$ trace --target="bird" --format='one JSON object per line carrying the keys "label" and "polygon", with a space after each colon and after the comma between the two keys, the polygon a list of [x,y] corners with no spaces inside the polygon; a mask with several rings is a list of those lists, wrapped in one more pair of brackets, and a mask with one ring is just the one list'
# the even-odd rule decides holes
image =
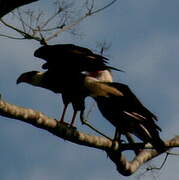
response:
{"label": "bird", "polygon": [[[70,82],[62,77],[63,78],[58,78],[58,77],[54,71],[54,73],[47,71],[43,72],[37,71],[30,71],[28,72],[22,73],[17,79],[16,83],[18,84],[21,83],[26,83],[30,84],[34,86],[41,87],[52,91],[55,93],[57,93],[64,94],[63,98],[65,106],[64,110],[70,102],[74,102],[73,105],[74,110],[76,111],[80,108],[84,108],[84,102],[80,103],[80,97],[78,100],[78,96],[81,97],[80,90],[81,86],[77,83],[80,83],[81,80],[80,77],[74,77],[74,74],[73,76],[74,78],[78,80],[79,81],[74,81]],[[64,118],[65,117],[61,117],[61,122],[64,123]],[[63,116],[64,116],[64,111],[62,115]],[[69,96],[66,98],[67,94]],[[74,122],[70,123],[73,124],[73,123]]]}
{"label": "bird", "polygon": [[[85,99],[88,95],[88,89],[84,86],[85,77],[90,77],[93,79],[104,82],[109,82],[112,80],[112,76],[110,72],[111,71],[105,70],[103,71],[99,71],[99,73],[93,73],[93,77],[91,73],[91,71],[88,75],[85,73],[79,73],[73,74],[73,80],[71,81],[68,79],[61,77],[57,77],[55,72],[51,73],[53,72],[45,71],[46,72],[32,71],[23,73],[18,77],[16,82],[17,84],[21,83],[25,83],[38,87],[44,88],[53,91],[54,93],[58,93],[62,94],[62,98],[64,103],[64,109],[61,117],[60,120],[61,123],[65,123],[64,121],[64,117],[66,109],[69,103],[72,103],[74,110],[73,116],[70,125],[74,127],[75,119],[76,115],[78,111],[80,111],[84,112],[85,106]],[[97,78],[94,77],[97,76]]]}
{"label": "bird", "polygon": [[[136,136],[145,143],[151,143],[155,149],[159,152],[166,150],[165,144],[161,138],[160,139],[159,133],[161,129],[156,123],[157,119],[156,115],[149,111],[139,100],[136,96],[126,84],[115,82],[99,82],[106,86],[104,90],[100,92],[93,91],[93,93],[89,96],[93,97],[96,102],[99,109],[102,114],[110,123],[116,127],[116,130],[119,135],[119,139],[121,134],[126,135],[127,132]],[[91,84],[89,82],[94,85],[90,77],[86,77],[89,79],[87,84]],[[87,88],[92,92],[93,86]]]}
{"label": "bird", "polygon": [[[123,71],[121,70],[107,65],[109,59],[99,54],[93,53],[90,49],[71,44],[58,44],[54,45],[45,45],[39,48],[34,52],[34,56],[42,59],[46,61],[42,66],[42,70],[43,69],[47,70],[47,75],[50,76],[50,79],[60,79],[61,86],[66,86],[65,90],[61,91],[61,88],[57,92],[62,94],[62,98],[64,105],[63,111],[59,122],[64,122],[64,118],[68,105],[71,101],[74,111],[72,118],[71,125],[73,125],[78,111],[84,111],[85,106],[84,105],[84,99],[85,99],[84,95],[79,94],[80,91],[81,81],[80,79],[82,75],[80,74],[87,74],[92,77],[96,78],[99,80],[107,82],[112,82],[112,77],[111,70]],[[77,90],[72,90],[75,86]],[[51,88],[46,89],[52,89]]]}

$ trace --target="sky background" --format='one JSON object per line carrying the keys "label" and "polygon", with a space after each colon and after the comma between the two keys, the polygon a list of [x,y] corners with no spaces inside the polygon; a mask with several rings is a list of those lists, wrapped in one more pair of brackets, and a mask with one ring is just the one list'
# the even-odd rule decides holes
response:
{"label": "sky background", "polygon": [[[77,27],[77,32],[81,33],[81,36],[73,36],[68,33],[63,33],[57,38],[49,42],[50,44],[63,43],[72,43],[89,48],[93,50],[100,50],[96,46],[98,42],[106,41],[111,45],[109,50],[103,54],[110,58],[110,64],[114,66],[125,70],[125,73],[113,72],[114,80],[128,84],[132,90],[148,109],[149,109],[158,116],[158,124],[162,129],[161,138],[166,139],[171,138],[178,134],[179,130],[179,64],[179,0],[174,0],[170,1],[166,0],[119,0],[114,5],[100,13],[88,18]],[[21,179],[32,180],[40,179],[47,180],[77,180],[81,179],[88,180],[126,180],[124,179],[134,180],[140,178],[145,180],[158,178],[163,180],[174,179],[178,178],[178,170],[179,158],[174,156],[170,156],[162,170],[155,172],[149,172],[142,176],[140,176],[145,170],[145,166],[141,167],[139,171],[130,177],[124,177],[117,172],[115,166],[107,157],[105,153],[98,150],[77,145],[71,143],[58,138],[45,131],[39,129],[19,121],[1,117],[0,145],[0,179],[5,180],[17,180]],[[44,62],[33,57],[34,50],[41,46],[39,43],[31,40],[18,41],[0,37],[0,44],[1,63],[0,70],[0,91],[4,99],[11,103],[41,111],[49,116],[59,119],[59,114],[62,110],[62,104],[59,96],[47,90],[40,88],[36,88],[26,84],[16,85],[16,80],[19,75],[24,72],[34,70],[40,70],[40,65]],[[104,119],[95,107],[89,116],[89,120],[104,132],[112,137],[114,129],[111,124]],[[28,8],[40,8],[51,11],[47,0],[40,0],[42,1],[26,6]],[[165,156],[161,156],[148,163],[148,165],[160,165]],[[84,132],[94,133],[82,125],[78,120],[77,127]],[[70,109],[65,120],[69,121],[71,117]],[[4,32],[9,32],[5,28]],[[89,99],[90,104],[92,104],[91,100]],[[0,30],[2,26],[0,23]]]}

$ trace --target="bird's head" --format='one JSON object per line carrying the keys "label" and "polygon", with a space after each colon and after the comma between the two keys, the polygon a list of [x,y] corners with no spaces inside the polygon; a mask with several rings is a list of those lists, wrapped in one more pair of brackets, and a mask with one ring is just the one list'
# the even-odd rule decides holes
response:
{"label": "bird's head", "polygon": [[39,73],[41,72],[35,71],[29,71],[31,72],[26,72],[20,75],[17,79],[16,84],[23,83],[33,84],[33,82],[35,78],[38,74]]}

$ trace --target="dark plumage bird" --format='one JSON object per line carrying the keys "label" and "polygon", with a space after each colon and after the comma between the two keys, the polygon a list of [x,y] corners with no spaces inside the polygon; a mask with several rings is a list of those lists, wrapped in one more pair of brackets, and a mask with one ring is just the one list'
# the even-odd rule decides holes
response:
{"label": "dark plumage bird", "polygon": [[[82,88],[81,84],[83,81],[83,77],[84,75],[77,76],[77,74],[72,76],[74,77],[73,78],[77,80],[75,82],[74,80],[71,82],[68,81],[62,77],[61,78],[57,76],[51,72],[47,71],[46,72],[30,71],[31,72],[27,72],[20,75],[17,80],[17,84],[21,83],[23,83],[21,82],[30,84],[34,86],[40,87],[51,90],[52,91],[55,93],[60,93],[64,95],[63,98],[64,103],[65,105],[65,109],[64,107],[65,111],[67,106],[71,101],[75,112],[72,119],[71,126],[72,124],[73,126],[76,113],[79,110],[83,110],[84,108],[84,94],[83,96],[82,92],[83,86]],[[63,122],[64,114],[65,113],[64,111],[61,118],[61,122]],[[65,97],[68,96],[67,98]]]}
{"label": "dark plumage bird", "polygon": [[38,72],[30,72],[22,74],[18,79],[17,82],[26,82],[30,84],[52,90],[52,91],[57,93],[61,93],[64,105],[64,109],[61,118],[61,122],[64,122],[64,118],[67,107],[69,103],[72,103],[74,111],[71,124],[72,125],[74,124],[75,118],[78,111],[84,111],[84,102],[85,96],[82,92],[83,86],[82,87],[83,80],[82,80],[86,73],[91,76],[100,80],[110,82],[112,81],[112,76],[110,72],[110,68],[111,69],[119,70],[107,65],[107,61],[108,59],[100,55],[94,53],[89,49],[78,46],[71,44],[58,44],[56,45],[46,45],[41,47],[34,52],[34,56],[42,59],[46,61],[46,63],[42,65],[42,68],[48,70],[44,73]]}
{"label": "dark plumage bird", "polygon": [[19,76],[17,80],[17,84],[22,83],[26,83],[30,84],[34,86],[45,88],[50,90],[56,93],[61,93],[63,98],[64,104],[65,105],[63,113],[62,112],[61,122],[63,122],[66,108],[69,103],[72,103],[74,110],[73,119],[72,117],[71,125],[74,125],[75,117],[77,112],[80,111],[83,113],[85,107],[84,103],[86,95],[87,97],[91,92],[91,88],[89,91],[88,87],[89,86],[85,84],[85,79],[86,77],[90,77],[93,81],[97,81],[101,80],[104,81],[111,81],[112,76],[110,75],[109,71],[105,70],[103,71],[98,72],[100,73],[95,73],[95,75],[98,75],[97,78],[90,76],[92,75],[87,75],[82,73],[78,73],[74,74],[73,75],[72,81],[69,81],[65,78],[56,76],[56,73],[52,74],[53,73],[48,71],[44,72],[32,71],[24,73]]}
{"label": "dark plumage bird", "polygon": [[116,83],[112,82],[114,83],[105,83],[107,87],[113,88],[117,91],[121,93],[122,94],[117,95],[114,93],[110,91],[105,95],[101,94],[94,94],[92,95],[95,100],[97,103],[99,109],[104,117],[112,123],[116,128],[119,134],[123,134],[126,135],[126,133],[130,133],[135,135],[145,143],[151,143],[156,150],[160,152],[165,150],[165,145],[164,143],[159,136],[159,131],[161,131],[160,127],[154,122],[157,120],[157,117],[146,108],[138,99],[132,92],[127,85],[120,83]]}

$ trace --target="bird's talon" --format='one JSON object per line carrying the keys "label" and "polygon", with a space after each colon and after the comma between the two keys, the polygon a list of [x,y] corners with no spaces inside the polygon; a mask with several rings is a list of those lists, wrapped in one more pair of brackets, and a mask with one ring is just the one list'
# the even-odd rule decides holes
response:
{"label": "bird's talon", "polygon": [[60,125],[61,124],[62,124],[66,126],[70,126],[70,124],[63,121],[58,121]]}
{"label": "bird's talon", "polygon": [[74,126],[69,124],[68,127],[74,130],[77,130],[77,127]]}

